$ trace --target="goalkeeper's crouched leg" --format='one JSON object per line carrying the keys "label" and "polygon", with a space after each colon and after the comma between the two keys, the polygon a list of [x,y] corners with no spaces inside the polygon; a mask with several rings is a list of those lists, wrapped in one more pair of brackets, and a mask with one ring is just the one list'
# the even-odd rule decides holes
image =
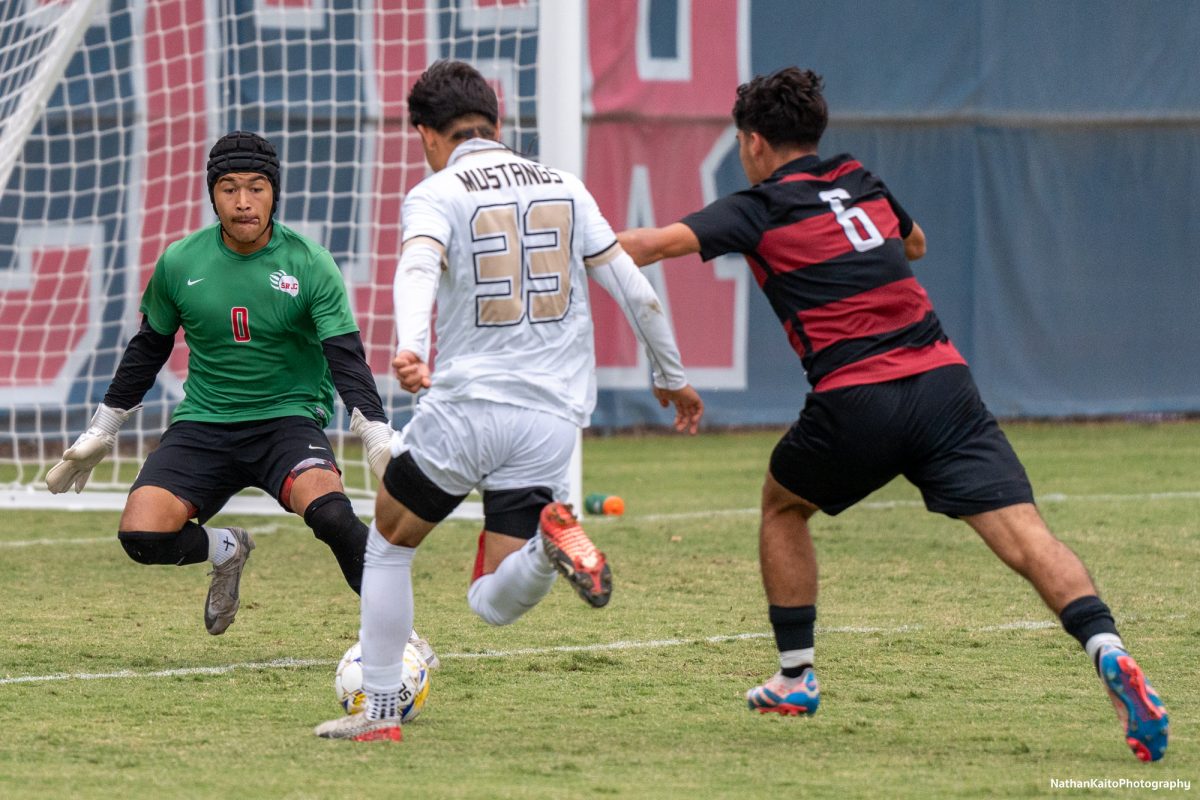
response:
{"label": "goalkeeper's crouched leg", "polygon": [[202,562],[208,560],[208,535],[202,526],[189,520],[177,532],[118,531],[118,539],[131,559],[142,564],[184,565]]}
{"label": "goalkeeper's crouched leg", "polygon": [[303,517],[305,522],[313,531],[316,538],[328,545],[335,557],[347,583],[356,594],[361,594],[364,557],[369,528],[355,515],[350,499],[343,492],[331,492],[314,499],[304,511]]}

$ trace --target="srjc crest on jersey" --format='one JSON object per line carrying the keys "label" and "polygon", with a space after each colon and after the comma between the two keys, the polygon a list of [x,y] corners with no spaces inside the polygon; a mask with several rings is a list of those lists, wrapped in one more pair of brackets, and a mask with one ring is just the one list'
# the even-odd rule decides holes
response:
{"label": "srjc crest on jersey", "polygon": [[298,296],[299,288],[298,278],[288,275],[282,270],[278,270],[270,275],[270,280],[273,287],[294,297]]}

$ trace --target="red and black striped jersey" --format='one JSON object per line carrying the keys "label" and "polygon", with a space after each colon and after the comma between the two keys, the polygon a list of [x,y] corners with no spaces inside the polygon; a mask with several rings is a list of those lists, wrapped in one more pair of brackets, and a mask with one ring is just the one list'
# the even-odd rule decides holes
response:
{"label": "red and black striped jersey", "polygon": [[951,364],[966,364],[944,332],[925,291],[918,283],[905,256],[903,238],[911,232],[914,223],[881,181],[848,153],[823,161],[815,154],[791,161],[759,184],[716,201],[681,220],[698,236],[704,261],[728,253],[742,253],[800,357],[814,392],[897,379]]}

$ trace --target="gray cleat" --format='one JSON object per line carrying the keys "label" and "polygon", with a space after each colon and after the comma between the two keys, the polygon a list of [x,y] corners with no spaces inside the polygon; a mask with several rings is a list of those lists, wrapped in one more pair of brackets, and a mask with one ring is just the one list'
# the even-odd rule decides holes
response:
{"label": "gray cleat", "polygon": [[204,615],[206,630],[213,635],[222,634],[234,620],[240,604],[239,591],[240,580],[246,562],[256,545],[249,533],[242,528],[230,527],[230,531],[238,541],[239,546],[235,555],[218,567],[214,567],[210,574],[212,578],[206,600]]}

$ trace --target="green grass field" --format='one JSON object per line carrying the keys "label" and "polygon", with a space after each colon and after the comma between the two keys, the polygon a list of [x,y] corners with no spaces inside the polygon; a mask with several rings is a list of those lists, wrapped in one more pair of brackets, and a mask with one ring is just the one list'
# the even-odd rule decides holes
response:
{"label": "green grass field", "polygon": [[1120,788],[1084,791],[1089,797],[1142,794],[1120,781],[1188,781],[1200,788],[1196,714],[1200,695],[1195,645],[1200,639],[1200,422],[1158,424],[1008,425],[1052,528],[1087,561],[1132,648],[1171,712],[1171,746],[1164,761],[1147,766],[1132,758],[1091,666],[1024,582],[1001,565],[965,525],[925,513],[913,488],[896,482],[838,518],[817,516],[814,529],[823,572],[816,647],[823,706],[811,720],[748,713],[741,694],[777,668],[757,568],[756,500],[775,432],[585,439],[585,490],[622,494],[629,510],[622,518],[588,519],[588,529],[614,565],[615,595],[606,610],[589,609],[560,582],[543,604],[515,625],[493,630],[472,615],[464,599],[479,524],[453,520],[426,541],[414,566],[418,628],[442,653],[427,708],[398,745],[331,742],[312,737],[312,726],[338,713],[331,686],[335,661],[356,637],[358,606],[327,551],[295,517],[223,518],[252,528],[259,543],[243,580],[243,607],[228,634],[212,638],[203,631],[204,566],[148,568],[131,562],[115,542],[116,514],[0,511],[0,798],[528,798],[1033,797],[1080,793],[1052,787],[1052,780],[1107,781]]}

